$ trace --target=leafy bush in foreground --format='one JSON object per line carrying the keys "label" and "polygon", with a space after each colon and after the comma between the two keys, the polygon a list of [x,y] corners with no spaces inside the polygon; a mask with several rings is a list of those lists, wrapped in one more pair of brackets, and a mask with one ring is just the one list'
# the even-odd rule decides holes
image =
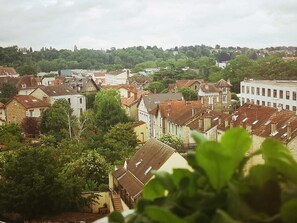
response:
{"label": "leafy bush in foreground", "polygon": [[[144,222],[183,223],[243,223],[278,222],[293,223],[297,222],[297,164],[288,149],[279,142],[270,138],[265,140],[257,152],[246,156],[247,152],[251,145],[251,138],[244,129],[231,129],[224,134],[220,142],[208,141],[196,133],[194,137],[198,145],[195,153],[189,155],[189,164],[193,167],[193,172],[186,169],[175,169],[172,174],[164,172],[155,172],[155,177],[145,187],[143,191],[143,198],[139,200],[135,207],[135,212],[124,218],[120,213],[114,212],[109,217],[109,222]],[[265,163],[253,166],[247,174],[245,170],[247,161],[254,155],[262,155]]]}

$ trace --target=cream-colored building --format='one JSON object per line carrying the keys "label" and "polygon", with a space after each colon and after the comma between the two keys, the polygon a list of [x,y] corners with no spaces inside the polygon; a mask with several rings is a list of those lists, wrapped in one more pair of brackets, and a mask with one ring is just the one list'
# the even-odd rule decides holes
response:
{"label": "cream-colored building", "polygon": [[129,161],[125,163],[123,167],[119,168],[111,173],[110,177],[109,186],[114,192],[116,194],[120,195],[122,200],[129,208],[133,208],[134,203],[142,196],[141,194],[144,186],[149,180],[153,178],[152,171],[162,171],[171,172],[175,168],[184,168],[191,169],[187,162],[176,150],[165,144],[155,139],[151,138],[141,147]]}

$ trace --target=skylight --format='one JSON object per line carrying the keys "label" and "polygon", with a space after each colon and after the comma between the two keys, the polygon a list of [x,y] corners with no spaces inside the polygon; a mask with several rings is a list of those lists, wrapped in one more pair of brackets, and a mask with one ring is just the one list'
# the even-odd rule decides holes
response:
{"label": "skylight", "polygon": [[134,165],[137,167],[140,165],[143,160],[141,159]]}
{"label": "skylight", "polygon": [[53,92],[54,93],[56,93],[55,89]]}
{"label": "skylight", "polygon": [[258,120],[255,120],[252,124],[254,125],[258,123]]}
{"label": "skylight", "polygon": [[282,125],[282,129],[286,128],[287,126],[288,125],[284,125],[283,127]]}
{"label": "skylight", "polygon": [[271,133],[270,136],[274,136],[278,134],[278,131],[275,131]]}
{"label": "skylight", "polygon": [[146,175],[151,171],[152,167],[151,165],[145,172],[144,174]]}
{"label": "skylight", "polygon": [[212,120],[215,121],[219,119],[219,117],[217,117]]}
{"label": "skylight", "polygon": [[271,123],[271,120],[268,120],[264,125],[266,126]]}
{"label": "skylight", "polygon": [[246,118],[241,121],[243,122],[247,121],[247,119],[249,118]]}

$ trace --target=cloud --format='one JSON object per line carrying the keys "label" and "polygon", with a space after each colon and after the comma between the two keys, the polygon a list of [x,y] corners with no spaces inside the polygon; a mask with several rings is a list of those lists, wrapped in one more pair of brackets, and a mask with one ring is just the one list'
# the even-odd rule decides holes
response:
{"label": "cloud", "polygon": [[31,46],[35,49],[39,49],[43,46],[52,46],[56,48],[65,48],[72,49],[75,44],[80,48],[106,49],[112,47],[125,47],[139,45],[155,45],[166,48],[170,48],[175,46],[204,44],[213,46],[217,44],[225,46],[245,46],[257,48],[280,45],[297,45],[297,32],[294,27],[297,21],[297,0],[278,0],[272,1],[264,0],[260,1],[256,0],[245,1],[241,0],[149,0],[127,0],[123,1],[115,0],[106,1],[102,0],[29,0],[21,2],[17,0],[11,0],[4,3],[5,7],[0,7],[0,46],[17,45],[27,47]]}

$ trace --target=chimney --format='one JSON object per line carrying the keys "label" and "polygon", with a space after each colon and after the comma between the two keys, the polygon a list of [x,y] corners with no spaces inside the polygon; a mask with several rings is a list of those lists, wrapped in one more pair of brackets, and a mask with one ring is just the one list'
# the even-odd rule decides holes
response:
{"label": "chimney", "polygon": [[138,100],[137,99],[137,91],[135,91],[133,97],[134,95],[134,101]]}
{"label": "chimney", "polygon": [[226,129],[229,125],[229,123],[226,119],[225,121],[225,127]]}
{"label": "chimney", "polygon": [[211,117],[204,117],[203,120],[204,124],[203,122],[204,125],[204,129],[203,127],[204,131],[205,131],[211,128]]}
{"label": "chimney", "polygon": [[232,119],[230,123],[230,128],[234,128],[234,121]]}
{"label": "chimney", "polygon": [[171,102],[168,102],[168,118],[170,115],[172,107],[171,106]]}
{"label": "chimney", "polygon": [[202,129],[203,121],[203,120],[204,119],[200,118],[199,117],[198,124],[199,129]]}
{"label": "chimney", "polygon": [[271,134],[275,132],[276,130],[276,123],[275,122],[271,122]]}
{"label": "chimney", "polygon": [[292,129],[291,128],[291,124],[292,123],[288,122],[287,127],[287,138],[290,139],[291,139]]}

